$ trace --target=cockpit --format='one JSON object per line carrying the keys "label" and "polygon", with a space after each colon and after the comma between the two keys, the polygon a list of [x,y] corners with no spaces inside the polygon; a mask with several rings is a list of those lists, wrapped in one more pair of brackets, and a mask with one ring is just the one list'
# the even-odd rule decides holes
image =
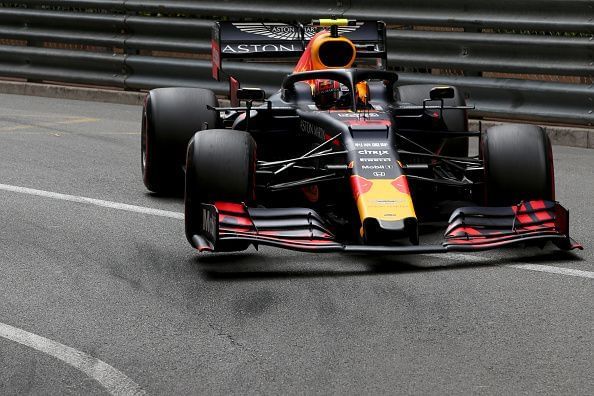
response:
{"label": "cockpit", "polygon": [[[294,70],[295,73],[324,70],[341,69],[348,69],[352,67],[357,57],[357,50],[353,42],[346,37],[338,35],[337,26],[333,25],[330,32],[326,30],[319,32],[311,39]],[[306,81],[311,87],[313,100],[319,109],[347,108],[352,106],[353,100],[350,90],[338,81],[327,79],[317,79]],[[356,86],[356,98],[359,107],[366,107],[369,97],[369,89],[366,82],[359,82]]]}

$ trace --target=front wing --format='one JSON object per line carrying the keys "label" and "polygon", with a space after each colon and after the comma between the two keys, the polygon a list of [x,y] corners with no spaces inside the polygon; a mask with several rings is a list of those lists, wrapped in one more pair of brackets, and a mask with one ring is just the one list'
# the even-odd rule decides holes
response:
{"label": "front wing", "polygon": [[249,243],[255,246],[265,245],[307,252],[341,252],[407,254],[479,251],[520,244],[542,245],[550,241],[562,250],[584,249],[569,237],[569,212],[557,202],[539,200],[522,202],[516,206],[506,207],[465,207],[455,210],[451,216],[445,234],[443,243],[436,245],[346,245],[338,241],[321,216],[311,209],[305,208],[251,208],[239,203],[218,202],[214,204],[202,204],[202,233],[192,237],[192,244],[200,251],[225,251],[237,243]]}

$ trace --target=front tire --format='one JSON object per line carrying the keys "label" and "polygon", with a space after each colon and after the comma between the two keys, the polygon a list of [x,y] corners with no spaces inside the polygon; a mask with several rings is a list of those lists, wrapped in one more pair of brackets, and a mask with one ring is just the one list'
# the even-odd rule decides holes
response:
{"label": "front tire", "polygon": [[538,126],[517,124],[507,124],[490,128],[482,135],[481,146],[485,169],[485,197],[487,205],[494,206],[516,205],[524,200],[555,200],[555,194],[553,160],[550,140],[544,130]]}
{"label": "front tire", "polygon": [[[219,201],[242,203],[248,204],[253,202],[255,198],[256,143],[250,134],[244,131],[220,129],[202,131],[195,134],[188,145],[186,169],[185,198],[184,202],[185,214],[185,228],[188,241],[193,244],[192,237],[200,233],[202,228],[202,221],[201,204]],[[248,248],[250,243],[240,242],[226,243],[217,245],[217,251],[240,251]]]}

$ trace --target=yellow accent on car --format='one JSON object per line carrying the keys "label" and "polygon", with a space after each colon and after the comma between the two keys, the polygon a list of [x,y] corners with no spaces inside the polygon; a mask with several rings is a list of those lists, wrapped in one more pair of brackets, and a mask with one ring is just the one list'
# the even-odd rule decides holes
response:
{"label": "yellow accent on car", "polygon": [[396,189],[392,184],[393,180],[385,179],[373,179],[368,181],[373,183],[369,191],[361,194],[357,200],[357,206],[362,224],[366,218],[374,218],[379,220],[392,221],[397,221],[412,217],[416,219],[416,215],[411,196]]}
{"label": "yellow accent on car", "polygon": [[319,26],[325,27],[336,26],[348,26],[350,20],[342,18],[344,19],[319,19]]}
{"label": "yellow accent on car", "polygon": [[[324,33],[315,38],[311,45],[312,66],[313,70],[321,70],[341,68],[347,69],[351,67],[355,60],[357,53],[356,49],[352,41],[347,38],[342,36],[338,37],[331,37],[330,33]],[[330,51],[332,53],[333,46],[340,46],[343,50],[347,48],[350,52],[346,58],[345,58],[343,63],[335,65],[329,65],[323,62],[320,56],[320,51],[323,46],[326,46],[326,51]]]}

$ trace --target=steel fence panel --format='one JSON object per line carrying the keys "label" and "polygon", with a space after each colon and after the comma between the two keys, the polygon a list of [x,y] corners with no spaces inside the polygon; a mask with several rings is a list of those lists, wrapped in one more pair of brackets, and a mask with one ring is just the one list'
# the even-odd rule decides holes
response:
{"label": "steel fence panel", "polygon": [[398,0],[376,0],[372,1],[352,1],[353,6],[349,8],[344,15],[349,18],[372,19],[381,19],[390,24],[426,26],[458,27],[463,28],[482,28],[572,32],[594,32],[594,26],[592,16],[594,12],[594,3],[590,0],[500,0],[496,2],[489,0],[426,0],[422,1]]}
{"label": "steel fence panel", "polygon": [[393,30],[388,32],[388,41],[389,59],[391,64],[412,67],[423,65],[428,68],[445,68],[484,72],[488,71],[514,73],[563,75],[568,76],[594,76],[594,68],[592,54],[594,50],[594,43],[590,37],[527,36],[508,34],[419,31],[405,30]]}
{"label": "steel fence panel", "polygon": [[[9,40],[11,45],[0,45],[0,76],[119,87],[126,89],[146,89],[173,85],[206,87],[222,94],[228,89],[225,84],[212,80],[210,63],[211,29],[214,20],[252,18],[259,20],[306,21],[314,17],[340,15],[357,19],[378,19],[388,22],[388,54],[390,66],[402,69],[400,83],[433,83],[458,85],[476,108],[474,115],[529,119],[590,125],[594,122],[594,89],[591,82],[594,75],[594,2],[587,0],[501,0],[495,8],[490,0],[429,0],[422,2],[407,0],[342,1],[338,0],[304,0],[297,3],[274,0],[228,1],[196,0],[57,0],[53,1],[21,0],[17,2],[0,3],[0,40]],[[245,86],[262,86],[270,93],[276,91],[291,67],[275,64],[228,62],[225,69],[240,79]],[[479,74],[488,72],[502,75],[535,74],[561,76],[559,81],[528,81],[517,78],[482,78]],[[440,75],[444,70],[457,75]],[[411,74],[411,70],[427,71]]]}
{"label": "steel fence panel", "polygon": [[31,79],[108,86],[124,86],[126,75],[122,68],[124,61],[124,55],[107,54],[46,48],[0,46],[0,75],[8,77],[21,77]]}

